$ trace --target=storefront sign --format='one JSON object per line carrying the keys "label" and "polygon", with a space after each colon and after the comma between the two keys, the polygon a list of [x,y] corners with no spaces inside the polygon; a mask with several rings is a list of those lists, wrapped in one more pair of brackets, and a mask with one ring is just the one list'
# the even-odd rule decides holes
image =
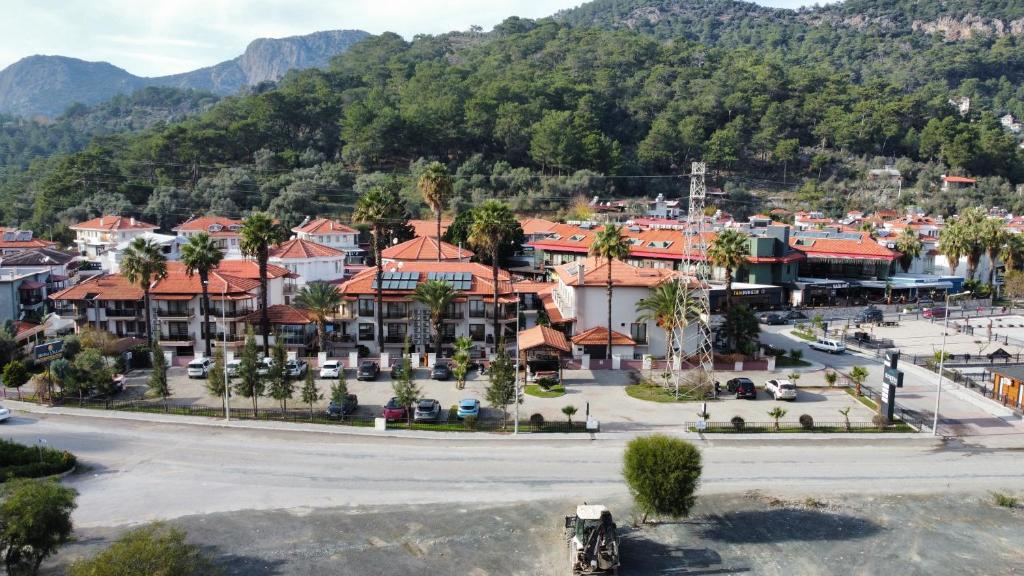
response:
{"label": "storefront sign", "polygon": [[62,357],[63,353],[63,340],[56,340],[58,341],[49,342],[44,344],[38,345],[33,348],[33,353],[37,361],[50,361]]}
{"label": "storefront sign", "polygon": [[903,372],[894,368],[887,367],[883,374],[883,382],[889,386],[893,386],[898,388],[903,386]]}

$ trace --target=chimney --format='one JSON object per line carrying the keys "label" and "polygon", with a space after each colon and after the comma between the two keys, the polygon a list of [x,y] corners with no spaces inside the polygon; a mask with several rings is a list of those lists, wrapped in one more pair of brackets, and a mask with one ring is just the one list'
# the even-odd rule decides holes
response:
{"label": "chimney", "polygon": [[578,286],[583,286],[585,283],[585,265],[583,262],[579,262],[577,269],[577,282]]}
{"label": "chimney", "polygon": [[99,221],[100,226],[104,226],[105,225],[105,221],[104,217],[101,216],[100,219],[100,223]]}
{"label": "chimney", "polygon": [[133,217],[131,217],[130,220],[130,224],[131,226],[135,226],[136,224],[136,219]]}

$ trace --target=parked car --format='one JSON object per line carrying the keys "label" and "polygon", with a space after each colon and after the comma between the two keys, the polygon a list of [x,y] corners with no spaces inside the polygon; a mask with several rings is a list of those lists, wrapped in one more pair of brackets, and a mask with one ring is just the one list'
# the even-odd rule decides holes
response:
{"label": "parked car", "polygon": [[328,360],[320,367],[319,376],[322,379],[335,379],[339,378],[341,370],[343,369],[339,360]]}
{"label": "parked car", "polygon": [[333,401],[329,403],[327,410],[328,416],[336,418],[345,416],[353,413],[358,408],[358,397],[354,394],[347,394],[345,400],[340,404]]}
{"label": "parked car", "polygon": [[770,395],[776,400],[788,400],[795,401],[797,398],[797,386],[790,381],[784,379],[776,380],[775,379],[766,381],[764,388],[766,393]]}
{"label": "parked car", "polygon": [[301,359],[287,361],[285,365],[285,372],[287,376],[294,378],[303,377],[308,369],[308,365],[306,361]]}
{"label": "parked car", "polygon": [[947,308],[939,307],[935,307],[923,310],[922,317],[928,319],[943,319],[947,316],[948,312]]}
{"label": "parked car", "polygon": [[757,394],[754,382],[748,378],[742,377],[730,379],[726,384],[727,392],[734,393],[737,399],[743,398],[752,399],[756,399]]}
{"label": "parked car", "polygon": [[560,375],[559,364],[557,360],[532,360],[527,363],[527,377],[529,382],[535,382],[543,379],[547,379],[556,383],[560,383]]}
{"label": "parked car", "polygon": [[788,321],[805,320],[809,318],[802,312],[798,310],[791,310],[784,315],[784,318]]}
{"label": "parked car", "polygon": [[783,316],[779,314],[773,313],[767,313],[759,316],[758,319],[760,323],[770,325],[783,325],[788,323],[788,320]]}
{"label": "parked car", "polygon": [[3,406],[0,406],[0,422],[6,421],[11,417],[11,413],[9,409]]}
{"label": "parked car", "polygon": [[112,377],[112,389],[111,387],[112,393],[118,393],[124,391],[125,385],[125,374],[115,373]]}
{"label": "parked car", "polygon": [[422,399],[416,405],[414,413],[414,421],[419,422],[432,422],[438,420],[441,414],[441,407],[440,402],[434,399]]}
{"label": "parked car", "polygon": [[412,369],[409,358],[401,358],[391,367],[391,376],[392,380],[402,379],[407,372],[410,377],[412,376]]}
{"label": "parked car", "polygon": [[392,397],[384,407],[381,416],[388,421],[396,421],[405,419],[407,416],[407,412],[406,407],[400,405],[396,397]]}
{"label": "parked car", "polygon": [[371,381],[376,380],[380,370],[377,362],[365,360],[360,363],[357,372],[357,380]]}
{"label": "parked car", "polygon": [[884,319],[883,311],[873,306],[868,306],[857,314],[855,318],[855,322],[859,323],[880,322]]}
{"label": "parked car", "polygon": [[237,377],[241,363],[241,359],[234,359],[226,363],[226,372],[229,377]]}
{"label": "parked car", "polygon": [[457,411],[457,418],[462,419],[468,416],[479,417],[480,413],[480,401],[474,398],[468,398],[460,400]]}
{"label": "parked car", "polygon": [[259,361],[257,369],[257,374],[261,376],[267,376],[274,365],[274,360],[270,357],[264,357]]}
{"label": "parked car", "polygon": [[188,363],[187,368],[187,374],[189,378],[205,378],[207,375],[209,370],[213,365],[213,361],[207,357],[208,358],[197,359]]}
{"label": "parked car", "polygon": [[431,378],[435,380],[447,380],[452,377],[451,364],[446,360],[437,360],[431,371]]}
{"label": "parked car", "polygon": [[846,351],[845,346],[843,343],[834,340],[826,339],[819,339],[809,344],[810,348],[820,351],[835,354],[840,354]]}

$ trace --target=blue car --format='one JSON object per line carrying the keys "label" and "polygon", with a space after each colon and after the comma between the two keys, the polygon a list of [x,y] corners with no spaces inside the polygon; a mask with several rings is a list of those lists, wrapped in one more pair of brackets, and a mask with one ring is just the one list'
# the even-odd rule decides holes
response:
{"label": "blue car", "polygon": [[468,416],[479,417],[480,409],[480,404],[479,400],[471,398],[460,400],[458,405],[457,418],[462,419]]}

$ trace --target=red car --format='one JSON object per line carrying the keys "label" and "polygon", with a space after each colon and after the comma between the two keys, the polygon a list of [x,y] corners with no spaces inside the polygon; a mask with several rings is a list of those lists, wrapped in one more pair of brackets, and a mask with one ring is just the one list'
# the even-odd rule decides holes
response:
{"label": "red car", "polygon": [[407,408],[399,405],[397,398],[392,397],[388,402],[383,409],[381,416],[388,421],[397,421],[407,419]]}
{"label": "red car", "polygon": [[947,314],[947,308],[931,308],[923,311],[922,317],[928,319],[944,319]]}

